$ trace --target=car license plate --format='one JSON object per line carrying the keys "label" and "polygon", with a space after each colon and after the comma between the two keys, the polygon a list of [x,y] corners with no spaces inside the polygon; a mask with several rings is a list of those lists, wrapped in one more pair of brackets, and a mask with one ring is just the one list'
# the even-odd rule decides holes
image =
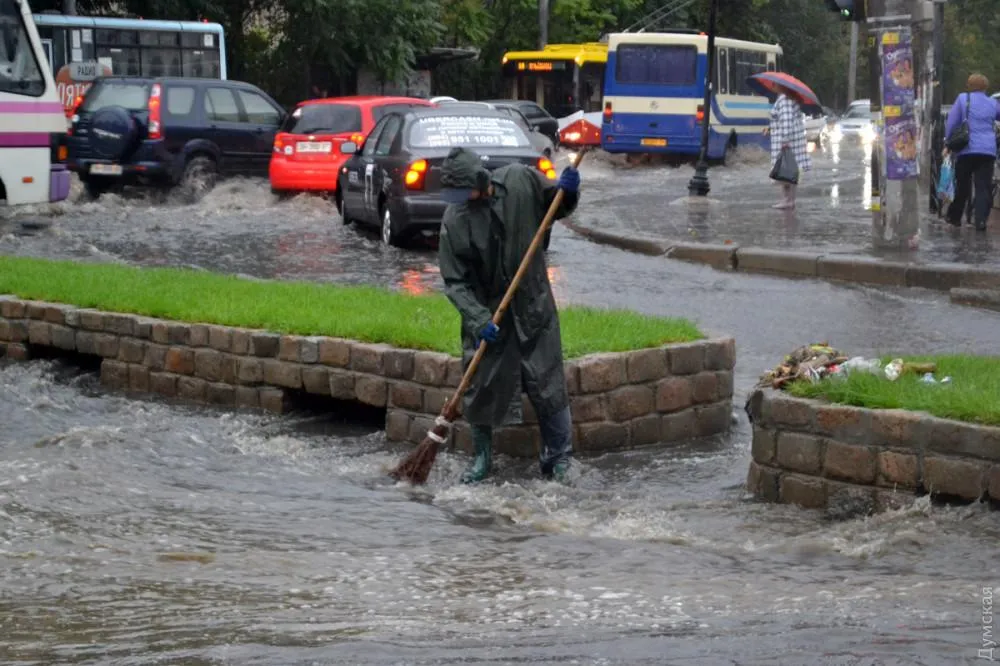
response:
{"label": "car license plate", "polygon": [[90,174],[117,176],[122,174],[123,170],[121,165],[113,164],[92,164],[90,168]]}
{"label": "car license plate", "polygon": [[660,138],[645,138],[641,140],[641,146],[666,147],[667,145],[667,140]]}
{"label": "car license plate", "polygon": [[332,149],[332,142],[298,142],[296,146],[297,151],[303,153],[329,153]]}

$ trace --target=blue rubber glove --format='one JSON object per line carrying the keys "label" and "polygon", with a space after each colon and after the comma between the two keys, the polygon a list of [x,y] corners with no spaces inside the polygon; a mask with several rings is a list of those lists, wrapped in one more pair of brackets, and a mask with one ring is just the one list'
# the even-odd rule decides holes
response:
{"label": "blue rubber glove", "polygon": [[491,343],[496,342],[499,331],[499,328],[491,320],[482,330],[478,335],[476,343],[476,349],[478,349],[481,342],[485,340],[486,342]]}
{"label": "blue rubber glove", "polygon": [[577,193],[579,190],[581,180],[580,175],[578,170],[570,166],[564,169],[558,181],[558,186],[567,193]]}

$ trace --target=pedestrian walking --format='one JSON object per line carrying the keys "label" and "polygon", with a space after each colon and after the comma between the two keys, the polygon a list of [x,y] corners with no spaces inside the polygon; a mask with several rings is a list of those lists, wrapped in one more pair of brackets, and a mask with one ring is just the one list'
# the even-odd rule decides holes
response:
{"label": "pedestrian walking", "polygon": [[[780,94],[774,104],[770,113],[770,125],[768,129],[771,147],[771,164],[773,168],[784,148],[791,148],[801,173],[811,170],[811,158],[808,151],[803,112],[798,102],[784,94]],[[797,184],[782,183],[783,197],[773,208],[780,209],[795,208]]]}
{"label": "pedestrian walking", "polygon": [[567,217],[577,206],[580,179],[578,171],[570,166],[563,171],[557,185],[527,165],[511,164],[490,173],[474,151],[457,147],[451,151],[441,167],[442,198],[449,203],[440,230],[439,263],[447,297],[461,314],[461,336],[465,368],[482,342],[487,341],[486,352],[463,399],[463,415],[471,426],[475,457],[461,481],[475,484],[488,476],[491,470],[493,428],[504,423],[512,403],[526,393],[536,413],[543,442],[539,460],[543,477],[565,482],[572,457],[572,422],[563,363],[559,320],[543,253],[536,253],[515,295],[503,325],[498,328],[491,320],[559,188],[564,191],[564,200],[555,218]]}
{"label": "pedestrian walking", "polygon": [[950,110],[946,125],[946,145],[955,158],[955,195],[948,209],[947,220],[949,224],[960,227],[962,223],[962,218],[974,189],[974,199],[972,199],[973,221],[976,229],[984,231],[992,206],[992,182],[997,152],[996,122],[1000,120],[1000,102],[986,95],[989,84],[987,78],[980,74],[972,74],[967,81],[967,91],[959,95]]}

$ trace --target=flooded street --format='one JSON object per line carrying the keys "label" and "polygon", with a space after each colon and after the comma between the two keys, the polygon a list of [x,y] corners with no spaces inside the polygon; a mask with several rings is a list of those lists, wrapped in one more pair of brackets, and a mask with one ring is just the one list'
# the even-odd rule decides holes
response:
{"label": "flooded street", "polygon": [[[0,366],[0,664],[699,664],[974,664],[983,635],[981,588],[1000,584],[995,557],[1000,521],[983,507],[941,507],[919,498],[906,509],[867,519],[835,520],[818,512],[752,502],[744,494],[751,430],[739,408],[731,435],[697,443],[584,459],[572,488],[539,481],[532,461],[499,458],[497,479],[473,488],[456,483],[467,458],[442,456],[427,487],[415,490],[391,485],[384,473],[401,455],[374,425],[347,425],[317,414],[272,417],[132,399],[103,392],[93,375],[47,361]],[[951,305],[942,294],[738,275],[590,244],[559,225],[548,258],[559,301],[689,317],[709,333],[733,334],[738,341],[737,408],[759,374],[799,344],[824,340],[853,354],[997,351],[1000,315]],[[331,204],[309,196],[278,202],[262,181],[225,182],[198,205],[154,204],[135,194],[0,217],[0,253],[194,267],[257,277],[376,284],[417,292],[439,288],[434,249],[385,250],[375,235],[342,225]],[[643,217],[681,225],[687,209],[669,204],[685,194],[690,167],[621,168],[604,159],[585,163],[580,218],[593,225]],[[768,210],[767,168],[752,157],[712,173],[714,198],[740,191],[755,215],[783,225],[782,214]],[[861,160],[837,172],[818,155],[832,186],[863,196]]]}

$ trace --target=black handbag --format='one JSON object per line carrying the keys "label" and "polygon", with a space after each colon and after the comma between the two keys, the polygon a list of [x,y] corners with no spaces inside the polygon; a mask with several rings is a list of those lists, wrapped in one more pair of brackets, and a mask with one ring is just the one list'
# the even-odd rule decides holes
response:
{"label": "black handbag", "polygon": [[967,93],[966,107],[964,117],[961,123],[952,133],[948,138],[946,142],[947,148],[953,153],[958,153],[965,149],[969,144],[971,138],[969,125],[968,121],[971,104],[971,93]]}
{"label": "black handbag", "polygon": [[770,178],[777,181],[792,184],[797,184],[799,180],[799,167],[793,151],[790,147],[784,147],[781,151],[770,173]]}

